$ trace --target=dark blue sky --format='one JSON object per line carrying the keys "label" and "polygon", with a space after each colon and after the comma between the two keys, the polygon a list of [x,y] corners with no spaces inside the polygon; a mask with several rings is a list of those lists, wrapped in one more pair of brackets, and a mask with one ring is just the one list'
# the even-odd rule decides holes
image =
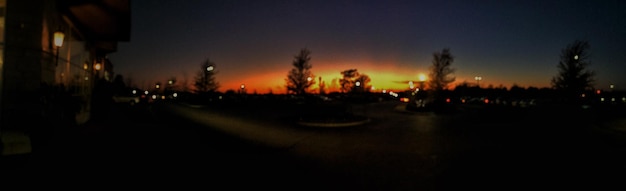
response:
{"label": "dark blue sky", "polygon": [[236,89],[242,84],[260,92],[284,90],[284,79],[291,68],[291,61],[302,47],[312,50],[313,72],[331,86],[332,79],[339,77],[342,70],[354,68],[372,77],[372,85],[381,88],[402,88],[404,84],[394,84],[394,81],[416,80],[419,73],[428,73],[433,53],[449,47],[455,59],[451,67],[455,68],[456,83],[473,82],[475,76],[482,76],[481,85],[536,87],[548,87],[552,77],[556,75],[561,50],[575,40],[588,40],[591,46],[590,69],[596,72],[596,88],[606,89],[613,83],[617,89],[626,89],[626,1],[365,1],[275,1],[271,0],[253,1],[225,0],[221,1],[199,1],[131,0],[132,20],[131,41],[119,43],[118,52],[110,55],[116,73],[132,79],[139,87],[166,81],[169,76],[192,81],[203,60],[208,58],[215,62],[218,72],[217,79],[222,86],[221,90]]}

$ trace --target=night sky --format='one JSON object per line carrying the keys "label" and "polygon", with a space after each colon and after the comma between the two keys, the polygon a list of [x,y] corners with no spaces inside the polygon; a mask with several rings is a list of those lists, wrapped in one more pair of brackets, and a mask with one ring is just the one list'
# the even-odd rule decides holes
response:
{"label": "night sky", "polygon": [[550,80],[558,73],[557,66],[562,48],[576,40],[587,40],[590,44],[591,61],[590,69],[596,72],[595,88],[608,90],[611,83],[617,89],[626,90],[626,1],[443,1],[373,1],[357,0],[353,1],[333,0],[326,1],[222,0],[175,1],[157,0],[131,0],[132,29],[130,42],[119,42],[118,51],[108,56],[114,65],[114,72],[132,80],[135,85],[146,88],[157,82],[164,83],[169,77],[176,77],[179,84],[186,80],[191,84],[203,61],[208,58],[215,63],[220,90],[237,89],[244,83],[249,92],[267,93],[271,88],[273,93],[284,93],[286,78],[294,56],[303,48],[311,50],[312,72],[326,82],[326,87],[333,87],[332,80],[341,77],[340,72],[354,67],[361,73],[369,75],[375,89],[408,89],[408,85],[398,82],[416,80],[419,74],[427,74],[434,53],[448,47],[455,59],[451,66],[455,69],[456,84],[465,82],[475,83],[474,76],[482,76],[481,87],[494,86],[550,87]]}

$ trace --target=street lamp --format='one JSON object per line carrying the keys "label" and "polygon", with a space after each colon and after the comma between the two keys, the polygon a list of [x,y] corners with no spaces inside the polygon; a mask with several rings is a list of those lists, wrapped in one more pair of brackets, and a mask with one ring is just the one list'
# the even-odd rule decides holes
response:
{"label": "street lamp", "polygon": [[241,92],[239,93],[244,94],[245,86],[245,84],[241,84],[240,86]]}
{"label": "street lamp", "polygon": [[54,44],[56,48],[56,58],[55,65],[58,65],[59,53],[60,47],[62,47],[64,39],[64,33],[60,31],[58,31],[54,33]]}
{"label": "street lamp", "polygon": [[418,78],[420,87],[418,88],[421,90],[425,89],[424,88],[424,84],[426,80],[426,75],[422,74],[419,74]]}
{"label": "street lamp", "polygon": [[481,79],[482,81],[482,77],[481,76],[477,76],[474,78],[477,82],[477,86],[479,87],[479,83]]}
{"label": "street lamp", "polygon": [[214,66],[213,65],[209,65],[211,66],[208,66],[206,70],[209,72],[213,71],[214,70]]}
{"label": "street lamp", "polygon": [[96,63],[96,66],[95,64],[94,69],[98,71],[102,69],[102,64],[98,63]]}

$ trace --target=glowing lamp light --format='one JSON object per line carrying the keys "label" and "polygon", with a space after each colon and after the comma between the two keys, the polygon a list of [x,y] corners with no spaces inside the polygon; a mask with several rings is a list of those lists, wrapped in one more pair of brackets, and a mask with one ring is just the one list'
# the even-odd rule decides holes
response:
{"label": "glowing lamp light", "polygon": [[361,82],[358,81],[354,84],[358,87],[361,85]]}
{"label": "glowing lamp light", "polygon": [[97,64],[93,67],[97,70],[101,70],[102,69],[102,65],[99,63],[95,63]]}
{"label": "glowing lamp light", "polygon": [[132,94],[136,94],[137,92],[137,90],[132,90]]}
{"label": "glowing lamp light", "polygon": [[601,90],[596,90],[596,94],[601,94]]}
{"label": "glowing lamp light", "polygon": [[58,31],[54,33],[54,45],[57,47],[61,47],[63,45],[64,37],[64,33],[59,31]]}
{"label": "glowing lamp light", "polygon": [[147,95],[149,94],[149,91],[145,90],[147,91],[144,91],[144,94]]}
{"label": "glowing lamp light", "polygon": [[307,81],[310,81],[308,82],[312,81],[312,77],[307,77]]}
{"label": "glowing lamp light", "polygon": [[207,68],[207,72],[208,70],[209,72],[214,70],[214,66],[208,66]]}
{"label": "glowing lamp light", "polygon": [[426,81],[426,76],[423,74],[419,74],[418,78],[420,82],[422,82]]}

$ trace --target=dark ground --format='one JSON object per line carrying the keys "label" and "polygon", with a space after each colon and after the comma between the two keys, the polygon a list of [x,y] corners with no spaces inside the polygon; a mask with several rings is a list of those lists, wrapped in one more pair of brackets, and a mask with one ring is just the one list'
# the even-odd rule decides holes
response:
{"label": "dark ground", "polygon": [[[226,186],[230,189],[261,188],[287,190],[345,190],[352,189],[367,190],[368,183],[360,179],[352,179],[351,172],[335,171],[314,160],[296,157],[283,150],[268,148],[181,119],[161,111],[151,105],[139,105],[133,108],[114,104],[106,117],[89,122],[83,126],[56,132],[45,146],[36,148],[33,153],[21,156],[3,157],[1,169],[3,188],[14,186],[25,187],[37,187],[43,184],[71,187],[92,188],[128,186],[138,188],[157,188],[163,186],[185,188],[216,188]],[[576,108],[542,107],[522,110],[497,107],[489,107],[446,122],[448,129],[440,132],[443,136],[455,137],[469,140],[476,145],[465,151],[445,159],[446,167],[442,173],[433,178],[426,190],[456,190],[468,188],[501,190],[524,189],[558,189],[589,188],[595,190],[619,187],[624,188],[622,184],[626,177],[626,134],[613,130],[605,125],[607,121],[622,119],[624,109],[580,110]],[[221,108],[225,112],[238,115],[246,114],[258,120],[268,116],[257,113],[262,106],[252,104],[226,108]],[[389,185],[389,190],[396,190],[393,185]],[[277,120],[286,118],[277,117],[268,119]]]}

